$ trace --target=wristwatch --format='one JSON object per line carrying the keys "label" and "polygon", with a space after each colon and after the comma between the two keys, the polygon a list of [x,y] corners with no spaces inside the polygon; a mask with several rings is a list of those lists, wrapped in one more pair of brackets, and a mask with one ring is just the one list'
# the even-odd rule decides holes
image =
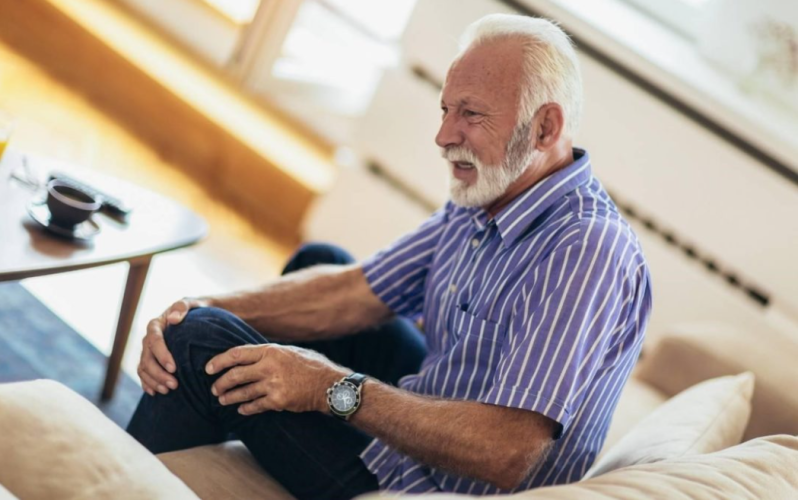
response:
{"label": "wristwatch", "polygon": [[327,391],[327,401],[331,414],[344,420],[348,420],[359,408],[361,404],[361,393],[363,384],[367,378],[364,374],[354,373],[333,384]]}

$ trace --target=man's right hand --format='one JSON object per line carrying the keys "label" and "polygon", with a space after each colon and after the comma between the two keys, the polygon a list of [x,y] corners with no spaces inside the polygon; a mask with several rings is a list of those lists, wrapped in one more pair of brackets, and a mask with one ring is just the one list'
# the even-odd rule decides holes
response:
{"label": "man's right hand", "polygon": [[207,306],[207,302],[203,299],[193,298],[184,298],[174,303],[158,317],[153,319],[148,323],[147,332],[143,340],[143,347],[140,361],[137,371],[142,383],[142,387],[150,396],[154,396],[156,391],[162,394],[167,394],[170,389],[175,389],[179,386],[174,374],[176,370],[175,362],[165,343],[164,332],[168,325],[180,324],[190,309]]}

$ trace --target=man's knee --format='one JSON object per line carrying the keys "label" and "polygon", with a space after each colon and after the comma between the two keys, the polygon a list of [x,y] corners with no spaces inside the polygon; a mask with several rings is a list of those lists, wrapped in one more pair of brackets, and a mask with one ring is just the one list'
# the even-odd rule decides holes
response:
{"label": "man's knee", "polygon": [[284,274],[288,272],[321,264],[331,264],[342,265],[354,263],[355,261],[354,257],[342,248],[331,244],[314,242],[304,244],[299,248],[289,261],[284,271]]}
{"label": "man's knee", "polygon": [[229,324],[235,321],[240,321],[236,316],[225,310],[212,307],[203,307],[190,310],[181,322],[177,324],[169,325],[164,332],[164,339],[170,352],[174,356],[179,356],[188,352],[189,345],[193,344],[204,343],[212,339],[215,343],[222,339],[225,323]]}

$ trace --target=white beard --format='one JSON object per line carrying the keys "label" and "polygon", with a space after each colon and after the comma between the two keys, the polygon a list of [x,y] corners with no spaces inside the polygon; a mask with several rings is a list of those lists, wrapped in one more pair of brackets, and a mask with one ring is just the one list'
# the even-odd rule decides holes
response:
{"label": "white beard", "polygon": [[466,148],[457,146],[442,149],[441,153],[444,158],[451,162],[464,162],[471,163],[477,171],[477,180],[471,185],[455,176],[451,169],[449,186],[451,200],[457,205],[464,207],[488,206],[499,198],[508,190],[509,186],[521,176],[540,153],[529,143],[530,124],[516,127],[506,149],[505,160],[499,165],[487,165],[482,163],[473,152]]}

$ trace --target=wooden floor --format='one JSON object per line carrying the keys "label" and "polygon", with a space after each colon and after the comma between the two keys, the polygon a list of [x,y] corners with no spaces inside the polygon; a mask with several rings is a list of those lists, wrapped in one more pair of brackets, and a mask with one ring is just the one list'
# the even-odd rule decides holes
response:
{"label": "wooden floor", "polygon": [[[174,300],[183,296],[216,293],[255,286],[276,276],[292,249],[270,238],[223,204],[211,198],[186,174],[164,159],[113,120],[96,109],[79,94],[52,78],[47,72],[0,43],[0,108],[15,117],[16,127],[9,147],[69,161],[132,181],[177,200],[205,217],[210,227],[210,237],[199,246],[155,257],[123,365],[130,374],[134,373],[146,322]],[[102,350],[109,353],[127,268],[126,263],[102,268],[28,280],[24,284],[53,310]],[[66,291],[80,289],[80,296]]]}

